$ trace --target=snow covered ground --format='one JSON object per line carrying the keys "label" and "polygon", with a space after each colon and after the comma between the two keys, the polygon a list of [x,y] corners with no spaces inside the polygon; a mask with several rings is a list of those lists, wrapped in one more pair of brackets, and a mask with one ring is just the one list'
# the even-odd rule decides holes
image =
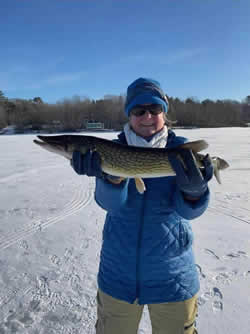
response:
{"label": "snow covered ground", "polygon": [[[93,199],[94,182],[93,178],[81,177],[75,174],[65,159],[41,149],[32,142],[34,135],[20,135],[4,136],[0,136],[0,329],[0,333],[51,334],[93,334],[96,316],[95,299],[97,286],[96,281],[103,223],[105,212],[96,205]],[[194,246],[201,283],[199,298],[198,328],[202,334],[249,334],[250,328],[250,128],[222,128],[212,129],[176,130],[177,134],[183,135],[191,139],[206,139],[210,145],[207,152],[225,158],[232,166],[221,174],[223,185],[218,185],[214,179],[210,182],[212,197],[209,208],[205,214],[192,222],[195,238]],[[146,307],[139,330],[139,334],[151,334],[151,328]],[[95,135],[111,139],[115,137],[116,133],[100,133]]]}

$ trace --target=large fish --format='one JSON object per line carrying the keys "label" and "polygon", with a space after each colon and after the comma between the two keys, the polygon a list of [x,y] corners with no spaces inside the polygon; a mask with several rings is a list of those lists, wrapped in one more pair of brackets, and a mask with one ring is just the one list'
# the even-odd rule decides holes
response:
{"label": "large fish", "polygon": [[[203,167],[202,161],[205,155],[197,153],[209,147],[205,140],[199,140],[182,144],[175,148],[148,148],[124,145],[117,142],[92,136],[78,135],[57,135],[55,136],[38,136],[40,141],[34,139],[34,143],[51,152],[61,155],[70,160],[72,156],[73,151],[77,150],[84,154],[89,150],[96,150],[99,154],[101,158],[101,165],[102,169],[105,173],[123,178],[134,178],[137,189],[142,194],[146,189],[142,178],[150,178],[176,175],[169,161],[168,156],[169,152],[184,149],[191,150],[195,158],[198,167],[202,169]],[[227,168],[229,165],[226,161],[218,157],[211,157],[214,169],[214,174],[218,182],[221,183],[219,171]]]}

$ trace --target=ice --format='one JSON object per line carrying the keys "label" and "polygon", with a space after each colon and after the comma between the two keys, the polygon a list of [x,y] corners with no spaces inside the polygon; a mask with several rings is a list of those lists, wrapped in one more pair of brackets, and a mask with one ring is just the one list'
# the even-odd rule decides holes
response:
{"label": "ice", "polygon": [[[74,173],[67,160],[52,153],[43,150],[33,143],[34,135],[1,135],[0,140],[0,267],[0,333],[22,333],[93,334],[96,317],[96,298],[97,284],[96,280],[105,212],[96,205],[93,198],[94,180]],[[199,313],[197,321],[199,331],[204,334],[219,333],[233,334],[237,332],[248,334],[250,329],[250,241],[250,128],[219,128],[213,129],[175,130],[177,134],[187,137],[191,140],[204,139],[209,143],[209,155],[222,157],[229,162],[230,168],[221,172],[222,185],[217,184],[214,178],[210,183],[212,198],[208,209],[204,215],[192,222],[195,237],[194,246],[198,271],[200,275],[201,287],[199,295]],[[151,328],[146,307],[140,325],[139,333],[151,334]],[[94,135],[110,139],[116,137],[117,133],[91,133]]]}

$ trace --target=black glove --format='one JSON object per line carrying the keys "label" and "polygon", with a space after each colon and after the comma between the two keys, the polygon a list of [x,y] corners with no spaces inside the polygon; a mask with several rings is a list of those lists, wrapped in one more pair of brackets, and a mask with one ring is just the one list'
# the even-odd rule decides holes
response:
{"label": "black glove", "polygon": [[[203,160],[204,168],[200,170],[196,165],[194,156],[190,150],[185,149],[174,152],[170,152],[168,156],[173,169],[176,173],[176,181],[177,185],[182,192],[189,197],[196,199],[201,197],[207,190],[207,182],[212,179],[213,173],[213,167],[211,159],[207,153]],[[178,154],[180,156],[183,162],[178,158]]]}
{"label": "black glove", "polygon": [[80,175],[94,176],[100,178],[106,179],[112,182],[118,180],[122,179],[118,176],[114,176],[107,174],[102,171],[101,164],[101,158],[98,152],[89,150],[84,154],[82,154],[82,153],[78,151],[74,151],[72,157],[71,164],[76,173]]}
{"label": "black glove", "polygon": [[101,158],[97,151],[93,151],[89,150],[84,154],[82,154],[82,153],[78,151],[74,151],[72,157],[71,164],[76,173],[80,175],[94,176],[100,178],[102,178],[104,174],[101,168]]}

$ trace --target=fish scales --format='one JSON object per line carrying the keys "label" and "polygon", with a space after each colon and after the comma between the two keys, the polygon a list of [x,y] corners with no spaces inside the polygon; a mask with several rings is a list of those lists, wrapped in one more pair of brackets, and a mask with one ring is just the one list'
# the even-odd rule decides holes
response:
{"label": "fish scales", "polygon": [[97,147],[97,150],[101,157],[102,161],[102,167],[104,170],[113,171],[113,174],[117,175],[130,176],[136,176],[145,175],[151,173],[157,175],[165,175],[163,174],[169,171],[172,175],[173,173],[171,166],[168,160],[166,152],[160,152],[163,154],[156,154],[150,150],[144,152],[140,152],[140,154],[136,152],[134,154],[133,150],[128,150],[126,153],[121,150],[116,150],[109,152],[106,150],[102,150]]}
{"label": "fish scales", "polygon": [[[34,143],[49,151],[63,156],[68,159],[72,159],[72,155],[74,151],[79,151],[84,154],[89,150],[95,150],[99,153],[101,160],[101,166],[103,171],[111,175],[123,177],[135,178],[138,191],[142,193],[146,190],[142,178],[148,178],[175,175],[168,158],[169,152],[187,149],[192,151],[198,168],[202,168],[204,156],[198,152],[208,147],[208,144],[203,140],[199,140],[182,144],[174,149],[162,148],[148,148],[124,145],[116,142],[105,139],[92,136],[76,135],[57,135],[55,136],[38,136],[40,141],[34,139]],[[218,157],[210,158],[214,168],[214,174],[218,182],[221,183],[220,178],[219,171],[228,168],[229,164],[224,160]]]}
{"label": "fish scales", "polygon": [[[104,171],[113,171],[113,175],[132,176],[152,173],[153,174],[163,174],[169,171],[173,175],[173,171],[167,157],[167,150],[163,149],[153,149],[147,148],[143,150],[141,148],[138,150],[131,146],[117,145],[110,141],[98,140],[93,141],[88,139],[84,144],[90,149],[96,150],[100,155],[102,162],[102,167]],[[83,153],[87,152],[85,148],[82,152]]]}

